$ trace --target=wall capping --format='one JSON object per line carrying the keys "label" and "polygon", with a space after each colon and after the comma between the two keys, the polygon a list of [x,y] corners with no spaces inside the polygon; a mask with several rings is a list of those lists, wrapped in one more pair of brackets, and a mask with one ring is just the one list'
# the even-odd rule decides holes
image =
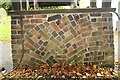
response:
{"label": "wall capping", "polygon": [[27,10],[23,11],[18,11],[20,10],[12,11],[8,11],[8,14],[11,15],[21,15],[19,14],[24,15],[28,14],[26,15],[31,14],[46,14],[50,13],[48,14],[52,13],[50,14],[55,13],[88,13],[93,12],[91,13],[96,12],[115,12],[116,10],[116,8],[84,8],[80,9],[64,9],[50,10],[46,10],[32,11],[25,11]]}

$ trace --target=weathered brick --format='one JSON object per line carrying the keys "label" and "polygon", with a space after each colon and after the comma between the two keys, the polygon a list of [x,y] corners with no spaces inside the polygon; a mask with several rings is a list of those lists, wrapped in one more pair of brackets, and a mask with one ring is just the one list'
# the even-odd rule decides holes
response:
{"label": "weathered brick", "polygon": [[16,50],[18,49],[19,50],[20,49],[21,51],[22,47],[22,43],[21,45],[19,44],[16,44],[12,45],[12,48]]}
{"label": "weathered brick", "polygon": [[39,26],[35,26],[34,30],[35,29],[37,31],[41,30],[40,29],[40,27]]}
{"label": "weathered brick", "polygon": [[92,23],[92,26],[96,26],[94,27],[98,26],[102,26],[102,22],[95,22],[97,23]]}
{"label": "weathered brick", "polygon": [[71,23],[74,28],[76,25],[75,21],[72,21]]}
{"label": "weathered brick", "polygon": [[65,27],[71,23],[67,20],[65,21],[59,25],[60,29],[64,28]]}
{"label": "weathered brick", "polygon": [[54,31],[53,33],[52,31],[53,36],[56,37],[59,35]]}
{"label": "weathered brick", "polygon": [[11,35],[12,39],[22,39],[22,35],[12,35],[12,37]]}
{"label": "weathered brick", "polygon": [[90,36],[91,37],[87,37],[87,42],[96,41],[98,37],[94,37]]}
{"label": "weathered brick", "polygon": [[12,30],[11,33],[11,34],[15,35],[13,34],[17,34],[17,31],[16,30]]}
{"label": "weathered brick", "polygon": [[13,63],[18,63],[18,59],[13,59]]}
{"label": "weathered brick", "polygon": [[51,22],[50,24],[52,28],[56,31],[60,31],[59,27],[57,26],[55,22]]}
{"label": "weathered brick", "polygon": [[71,46],[70,42],[69,44],[68,42],[66,45],[67,48]]}
{"label": "weathered brick", "polygon": [[25,16],[16,15],[12,15],[11,17],[13,21],[13,18],[15,20],[16,19],[25,18]]}
{"label": "weathered brick", "polygon": [[49,36],[41,30],[39,32],[41,35],[42,36],[47,40],[49,39]]}
{"label": "weathered brick", "polygon": [[114,35],[112,33],[110,36],[109,34],[109,39],[114,39]]}
{"label": "weathered brick", "polygon": [[69,20],[72,21],[73,20],[73,16],[72,15],[68,15]]}
{"label": "weathered brick", "polygon": [[80,18],[82,18],[88,16],[88,14],[83,13],[85,14],[80,14]]}
{"label": "weathered brick", "polygon": [[49,27],[51,25],[47,22],[46,22],[43,24],[47,27]]}
{"label": "weathered brick", "polygon": [[89,41],[88,46],[96,46],[96,42],[90,42]]}
{"label": "weathered brick", "polygon": [[54,37],[51,37],[50,40],[57,45],[61,45],[60,44]]}
{"label": "weathered brick", "polygon": [[87,32],[89,31],[82,33],[82,37],[87,37],[91,35],[91,32]]}
{"label": "weathered brick", "polygon": [[62,39],[59,35],[56,39],[60,42],[62,41]]}
{"label": "weathered brick", "polygon": [[25,18],[30,19],[30,18],[34,18],[34,15],[26,15]]}
{"label": "weathered brick", "polygon": [[107,40],[107,43],[113,43],[114,42],[113,38],[112,40]]}
{"label": "weathered brick", "polygon": [[46,18],[48,16],[45,14],[37,14],[36,13],[35,18]]}
{"label": "weathered brick", "polygon": [[70,29],[69,29],[75,38],[77,35],[77,33],[74,28],[70,26]]}
{"label": "weathered brick", "polygon": [[44,56],[46,54],[43,50],[43,52],[41,52],[41,56]]}
{"label": "weathered brick", "polygon": [[68,50],[68,54],[69,53],[74,51],[73,47],[70,47],[66,50]]}
{"label": "weathered brick", "polygon": [[28,42],[25,42],[24,45],[33,51],[36,49]]}
{"label": "weathered brick", "polygon": [[108,40],[109,39],[109,35],[103,35],[103,40]]}
{"label": "weathered brick", "polygon": [[108,20],[110,23],[113,19],[112,18],[108,18]]}
{"label": "weathered brick", "polygon": [[21,26],[19,25],[12,25],[11,28],[13,29],[20,30],[21,28]]}
{"label": "weathered brick", "polygon": [[85,39],[83,39],[77,42],[77,46],[79,46],[85,43]]}
{"label": "weathered brick", "polygon": [[23,42],[23,40],[21,39],[17,39],[17,44],[22,44]]}
{"label": "weathered brick", "polygon": [[77,24],[81,24],[88,21],[86,17],[81,19],[80,18],[77,22],[79,23]]}
{"label": "weathered brick", "polygon": [[17,20],[13,20],[12,19],[11,24],[17,24]]}
{"label": "weathered brick", "polygon": [[104,31],[104,34],[113,34],[113,31]]}
{"label": "weathered brick", "polygon": [[89,20],[88,22],[86,22],[80,25],[81,27],[81,28],[90,26],[91,24]]}
{"label": "weathered brick", "polygon": [[104,56],[98,56],[98,60],[101,61],[99,60],[104,60]]}
{"label": "weathered brick", "polygon": [[12,53],[17,53],[17,50],[13,50],[12,48]]}
{"label": "weathered brick", "polygon": [[41,19],[33,19],[32,18],[31,23],[43,23],[43,20]]}
{"label": "weathered brick", "polygon": [[53,63],[57,63],[57,60],[53,59],[52,61]]}
{"label": "weathered brick", "polygon": [[28,19],[23,19],[22,22],[24,24],[30,24],[30,20]]}
{"label": "weathered brick", "polygon": [[107,18],[97,18],[97,22],[107,22]]}
{"label": "weathered brick", "polygon": [[99,47],[95,46],[97,47],[89,47],[88,50],[89,51],[99,50]]}
{"label": "weathered brick", "polygon": [[67,16],[63,16],[61,19],[62,22],[66,21],[68,18]]}
{"label": "weathered brick", "polygon": [[75,14],[74,16],[73,14],[75,21],[77,21],[79,20],[79,15]]}
{"label": "weathered brick", "polygon": [[24,27],[24,29],[29,29],[29,30],[35,27],[35,24],[26,24],[22,27]]}
{"label": "weathered brick", "polygon": [[105,22],[105,24],[104,22],[102,26],[109,26],[113,25],[112,22]]}
{"label": "weathered brick", "polygon": [[27,41],[32,45],[34,45],[34,41],[30,38],[27,36],[25,36],[26,41]]}
{"label": "weathered brick", "polygon": [[16,39],[12,39],[11,43],[13,44],[17,44],[17,40]]}
{"label": "weathered brick", "polygon": [[101,13],[91,13],[90,16],[94,17],[98,17],[101,16]]}

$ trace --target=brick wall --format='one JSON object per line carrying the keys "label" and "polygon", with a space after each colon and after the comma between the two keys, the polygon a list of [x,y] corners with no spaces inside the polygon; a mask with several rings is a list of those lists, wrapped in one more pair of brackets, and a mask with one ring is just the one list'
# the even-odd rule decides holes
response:
{"label": "brick wall", "polygon": [[[113,35],[112,16],[112,13],[91,13],[87,14],[79,13],[76,14],[33,14],[25,15],[24,14],[22,24],[23,22],[24,36],[24,43],[25,51],[24,49],[25,54],[23,60],[22,59],[22,64],[33,65],[37,65],[43,63],[54,63],[59,62],[66,61],[70,63],[74,63],[75,60],[79,63],[90,62],[95,62],[95,63],[99,62],[104,65],[113,65],[114,58],[114,54]],[[22,47],[22,39],[20,21],[20,16],[18,15],[12,15],[12,49],[14,66],[19,63],[22,53],[23,48]]]}

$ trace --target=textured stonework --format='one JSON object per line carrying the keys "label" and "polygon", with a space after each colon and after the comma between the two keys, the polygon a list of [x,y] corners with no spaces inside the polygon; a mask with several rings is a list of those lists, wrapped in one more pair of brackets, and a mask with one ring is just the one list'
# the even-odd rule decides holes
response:
{"label": "textured stonework", "polygon": [[[113,37],[112,14],[110,13],[96,13],[86,14],[80,13],[78,14],[50,14],[52,15],[46,14],[23,15],[24,35],[24,40],[25,54],[22,63],[24,64],[33,65],[37,65],[43,63],[53,63],[66,61],[72,64],[75,60],[79,63],[90,62],[98,63],[98,62],[103,65],[109,64],[110,66],[113,65],[114,57]],[[19,18],[14,18],[14,16],[11,17],[13,17],[12,21],[14,22],[12,25],[12,46],[13,58],[14,66],[18,63],[22,53],[22,41],[21,30],[19,22]]]}

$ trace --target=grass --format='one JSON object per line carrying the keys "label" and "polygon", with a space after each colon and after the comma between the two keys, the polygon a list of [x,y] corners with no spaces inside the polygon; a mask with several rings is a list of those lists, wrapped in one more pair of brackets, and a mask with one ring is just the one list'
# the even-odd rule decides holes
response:
{"label": "grass", "polygon": [[120,80],[120,71],[118,71],[118,79]]}

